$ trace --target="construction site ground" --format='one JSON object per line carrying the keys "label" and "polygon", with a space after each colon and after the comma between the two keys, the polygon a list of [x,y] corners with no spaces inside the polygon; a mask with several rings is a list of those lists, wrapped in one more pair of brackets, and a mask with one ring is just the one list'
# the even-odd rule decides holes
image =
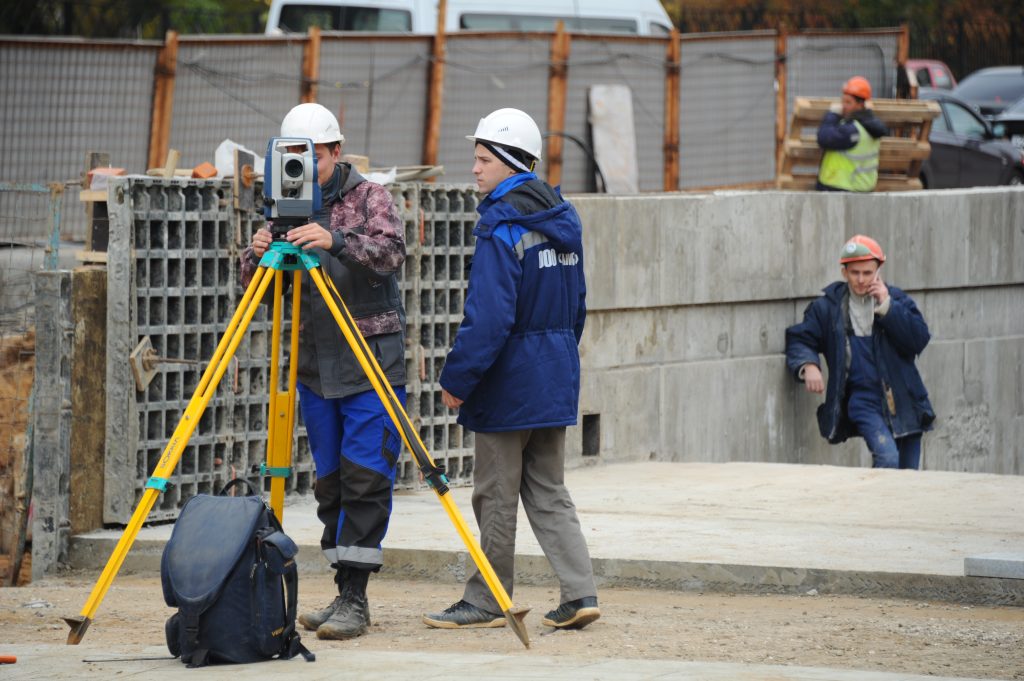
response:
{"label": "construction site ground", "polygon": [[[368,635],[346,642],[318,641],[311,632],[302,638],[318,659],[310,665],[300,659],[196,671],[167,656],[162,625],[172,611],[162,601],[158,562],[170,525],[144,528],[80,645],[65,646],[68,628],[59,618],[78,614],[121,532],[106,530],[75,538],[70,556],[72,566],[22,588],[0,589],[0,655],[17,655],[16,664],[0,666],[0,679],[122,678],[151,673],[170,678],[212,677],[302,679],[434,679],[458,677],[509,679],[717,679],[906,681],[926,678],[1024,679],[1024,579],[1015,577],[1024,565],[1024,477],[965,473],[913,472],[798,465],[643,463],[587,467],[566,473],[595,564],[603,618],[581,631],[553,631],[540,624],[541,615],[558,603],[558,589],[525,521],[521,516],[514,604],[533,608],[525,620],[533,644],[527,651],[509,629],[455,631],[427,629],[419,620],[422,613],[439,611],[459,598],[469,560],[447,517],[430,490],[397,494],[382,573],[369,584],[372,624]],[[334,595],[317,546],[319,534],[311,499],[296,498],[285,506],[285,527],[300,546],[300,607],[318,606]],[[457,488],[453,497],[474,530],[468,488]]]}

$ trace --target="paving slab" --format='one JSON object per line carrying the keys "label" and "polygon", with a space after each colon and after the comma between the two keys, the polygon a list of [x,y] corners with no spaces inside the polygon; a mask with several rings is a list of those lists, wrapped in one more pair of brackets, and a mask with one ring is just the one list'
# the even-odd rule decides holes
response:
{"label": "paving slab", "polygon": [[131,655],[51,645],[32,646],[19,645],[4,647],[5,654],[17,655],[17,664],[0,666],[0,677],[7,681],[49,681],[55,679],[157,678],[166,681],[205,679],[262,680],[271,676],[277,681],[334,681],[338,679],[373,679],[377,681],[396,681],[465,678],[484,678],[497,681],[545,680],[690,681],[978,681],[965,678],[805,667],[679,661],[536,656],[527,651],[517,654],[461,654],[394,651],[384,655],[379,651],[362,651],[348,647],[320,651],[312,664],[300,659],[250,664],[188,669],[179,660],[169,658],[165,648],[149,647]]}
{"label": "paving slab", "polygon": [[[647,462],[597,465],[566,471],[566,481],[576,503],[600,584],[698,590],[838,593],[960,601],[969,603],[1024,605],[1024,581],[1002,575],[965,575],[966,558],[1019,552],[1024,543],[1024,476],[757,463],[675,463]],[[460,539],[432,490],[398,492],[385,545],[385,570],[397,576],[462,581],[473,566]],[[300,547],[300,569],[308,573],[327,570],[318,548],[321,531],[311,496],[290,498],[285,506],[284,527]],[[525,583],[550,583],[554,578],[521,510],[517,543],[517,579]],[[74,538],[71,565],[82,568],[103,567],[121,533],[107,529]],[[124,566],[128,570],[158,570],[160,552],[173,526],[166,524],[144,527]],[[470,487],[454,488],[451,496],[475,534]]]}

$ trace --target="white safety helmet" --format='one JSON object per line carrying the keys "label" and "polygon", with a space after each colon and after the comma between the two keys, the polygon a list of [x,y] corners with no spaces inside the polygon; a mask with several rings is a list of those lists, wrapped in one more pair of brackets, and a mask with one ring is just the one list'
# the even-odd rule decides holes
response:
{"label": "white safety helmet", "polygon": [[512,108],[504,108],[495,111],[480,120],[474,134],[466,136],[467,139],[479,142],[488,142],[505,147],[520,150],[538,161],[542,160],[542,135],[535,121],[526,112]]}
{"label": "white safety helmet", "polygon": [[281,125],[281,137],[308,138],[312,140],[314,144],[344,143],[345,139],[335,116],[325,107],[317,103],[303,103],[292,108],[284,118]]}

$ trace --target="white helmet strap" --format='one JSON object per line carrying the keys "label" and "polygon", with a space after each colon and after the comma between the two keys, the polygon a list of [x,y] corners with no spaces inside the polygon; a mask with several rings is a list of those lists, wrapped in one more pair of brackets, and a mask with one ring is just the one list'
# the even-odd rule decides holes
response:
{"label": "white helmet strap", "polygon": [[522,172],[532,172],[535,162],[531,163],[530,168],[515,158],[499,145],[483,140],[477,140],[493,153],[498,156],[508,165]]}

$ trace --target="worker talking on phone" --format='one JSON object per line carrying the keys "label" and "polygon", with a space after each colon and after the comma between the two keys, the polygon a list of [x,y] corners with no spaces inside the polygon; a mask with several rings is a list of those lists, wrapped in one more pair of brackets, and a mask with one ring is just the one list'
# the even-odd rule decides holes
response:
{"label": "worker talking on phone", "polygon": [[[868,236],[856,235],[844,245],[840,258],[842,280],[833,283],[805,309],[803,321],[786,329],[786,359],[788,367],[811,393],[825,393],[825,403],[818,407],[817,415],[820,433],[833,445],[858,435],[864,438],[873,457],[873,467],[919,469],[922,433],[931,429],[936,417],[914,361],[931,339],[927,324],[911,297],[898,288],[885,285],[879,269],[887,259],[879,244]],[[824,354],[829,374],[826,381],[820,367],[820,356]]]}

